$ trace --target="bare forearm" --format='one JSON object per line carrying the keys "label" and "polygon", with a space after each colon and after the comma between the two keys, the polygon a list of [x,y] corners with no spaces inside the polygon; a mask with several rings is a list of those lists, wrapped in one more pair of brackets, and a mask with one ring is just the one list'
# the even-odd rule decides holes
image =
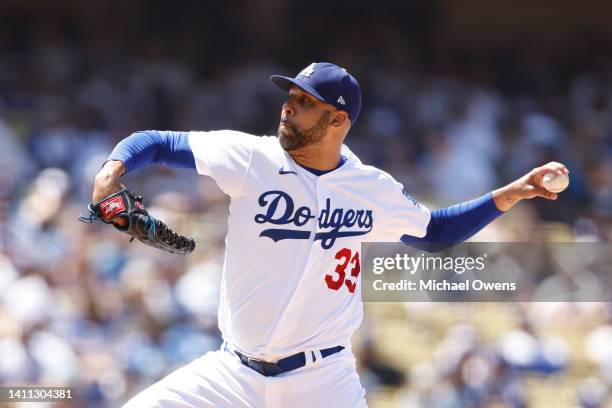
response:
{"label": "bare forearm", "polygon": [[125,173],[126,169],[125,164],[121,161],[115,160],[111,160],[106,162],[102,169],[101,169],[95,177],[92,198],[92,203],[96,203],[114,193],[124,188],[123,184],[119,182],[120,177]]}
{"label": "bare forearm", "polygon": [[520,201],[523,199],[512,186],[512,184],[508,185],[493,191],[492,194],[493,200],[496,206],[500,211],[505,212],[507,211]]}

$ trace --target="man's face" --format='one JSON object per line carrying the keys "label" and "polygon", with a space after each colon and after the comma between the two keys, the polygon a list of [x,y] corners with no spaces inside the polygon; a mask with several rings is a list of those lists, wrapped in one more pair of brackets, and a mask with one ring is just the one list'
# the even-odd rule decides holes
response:
{"label": "man's face", "polygon": [[289,97],[282,107],[281,118],[277,134],[283,149],[289,152],[297,150],[319,142],[325,135],[331,119],[332,106],[321,101],[299,88],[294,86],[289,91]]}

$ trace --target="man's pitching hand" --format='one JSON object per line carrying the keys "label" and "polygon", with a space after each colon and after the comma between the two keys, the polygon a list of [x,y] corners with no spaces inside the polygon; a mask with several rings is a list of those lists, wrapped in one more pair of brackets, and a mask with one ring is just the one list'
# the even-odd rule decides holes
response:
{"label": "man's pitching hand", "polygon": [[544,175],[548,173],[552,173],[556,175],[569,174],[569,170],[563,164],[556,162],[550,162],[542,166],[535,168],[520,178],[504,187],[493,191],[493,198],[496,205],[500,211],[507,211],[522,199],[531,199],[536,197],[540,197],[555,201],[559,195],[545,189],[542,184]]}

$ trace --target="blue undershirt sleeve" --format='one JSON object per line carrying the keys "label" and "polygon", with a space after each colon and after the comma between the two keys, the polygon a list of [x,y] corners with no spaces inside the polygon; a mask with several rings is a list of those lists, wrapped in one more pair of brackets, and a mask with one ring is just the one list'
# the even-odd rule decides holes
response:
{"label": "blue undershirt sleeve", "polygon": [[127,173],[141,168],[151,164],[165,164],[172,167],[196,169],[194,156],[189,145],[189,136],[188,132],[173,131],[163,131],[150,130],[146,131],[139,131],[122,140],[113,150],[107,160],[119,160],[125,163]]}
{"label": "blue undershirt sleeve", "polygon": [[426,235],[421,238],[407,235],[401,236],[401,241],[410,246],[430,252],[440,251],[453,245],[464,241],[479,231],[503,213],[498,209],[493,200],[492,193],[487,194],[474,200],[461,203],[445,208],[433,210],[431,215],[431,219],[428,225]]}

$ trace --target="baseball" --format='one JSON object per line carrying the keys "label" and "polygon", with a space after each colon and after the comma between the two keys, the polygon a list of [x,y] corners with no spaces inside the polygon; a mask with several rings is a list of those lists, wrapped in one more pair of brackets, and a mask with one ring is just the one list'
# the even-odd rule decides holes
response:
{"label": "baseball", "polygon": [[568,187],[569,183],[569,176],[565,174],[557,175],[553,173],[546,173],[543,177],[542,182],[542,186],[547,190],[554,193],[560,193]]}

